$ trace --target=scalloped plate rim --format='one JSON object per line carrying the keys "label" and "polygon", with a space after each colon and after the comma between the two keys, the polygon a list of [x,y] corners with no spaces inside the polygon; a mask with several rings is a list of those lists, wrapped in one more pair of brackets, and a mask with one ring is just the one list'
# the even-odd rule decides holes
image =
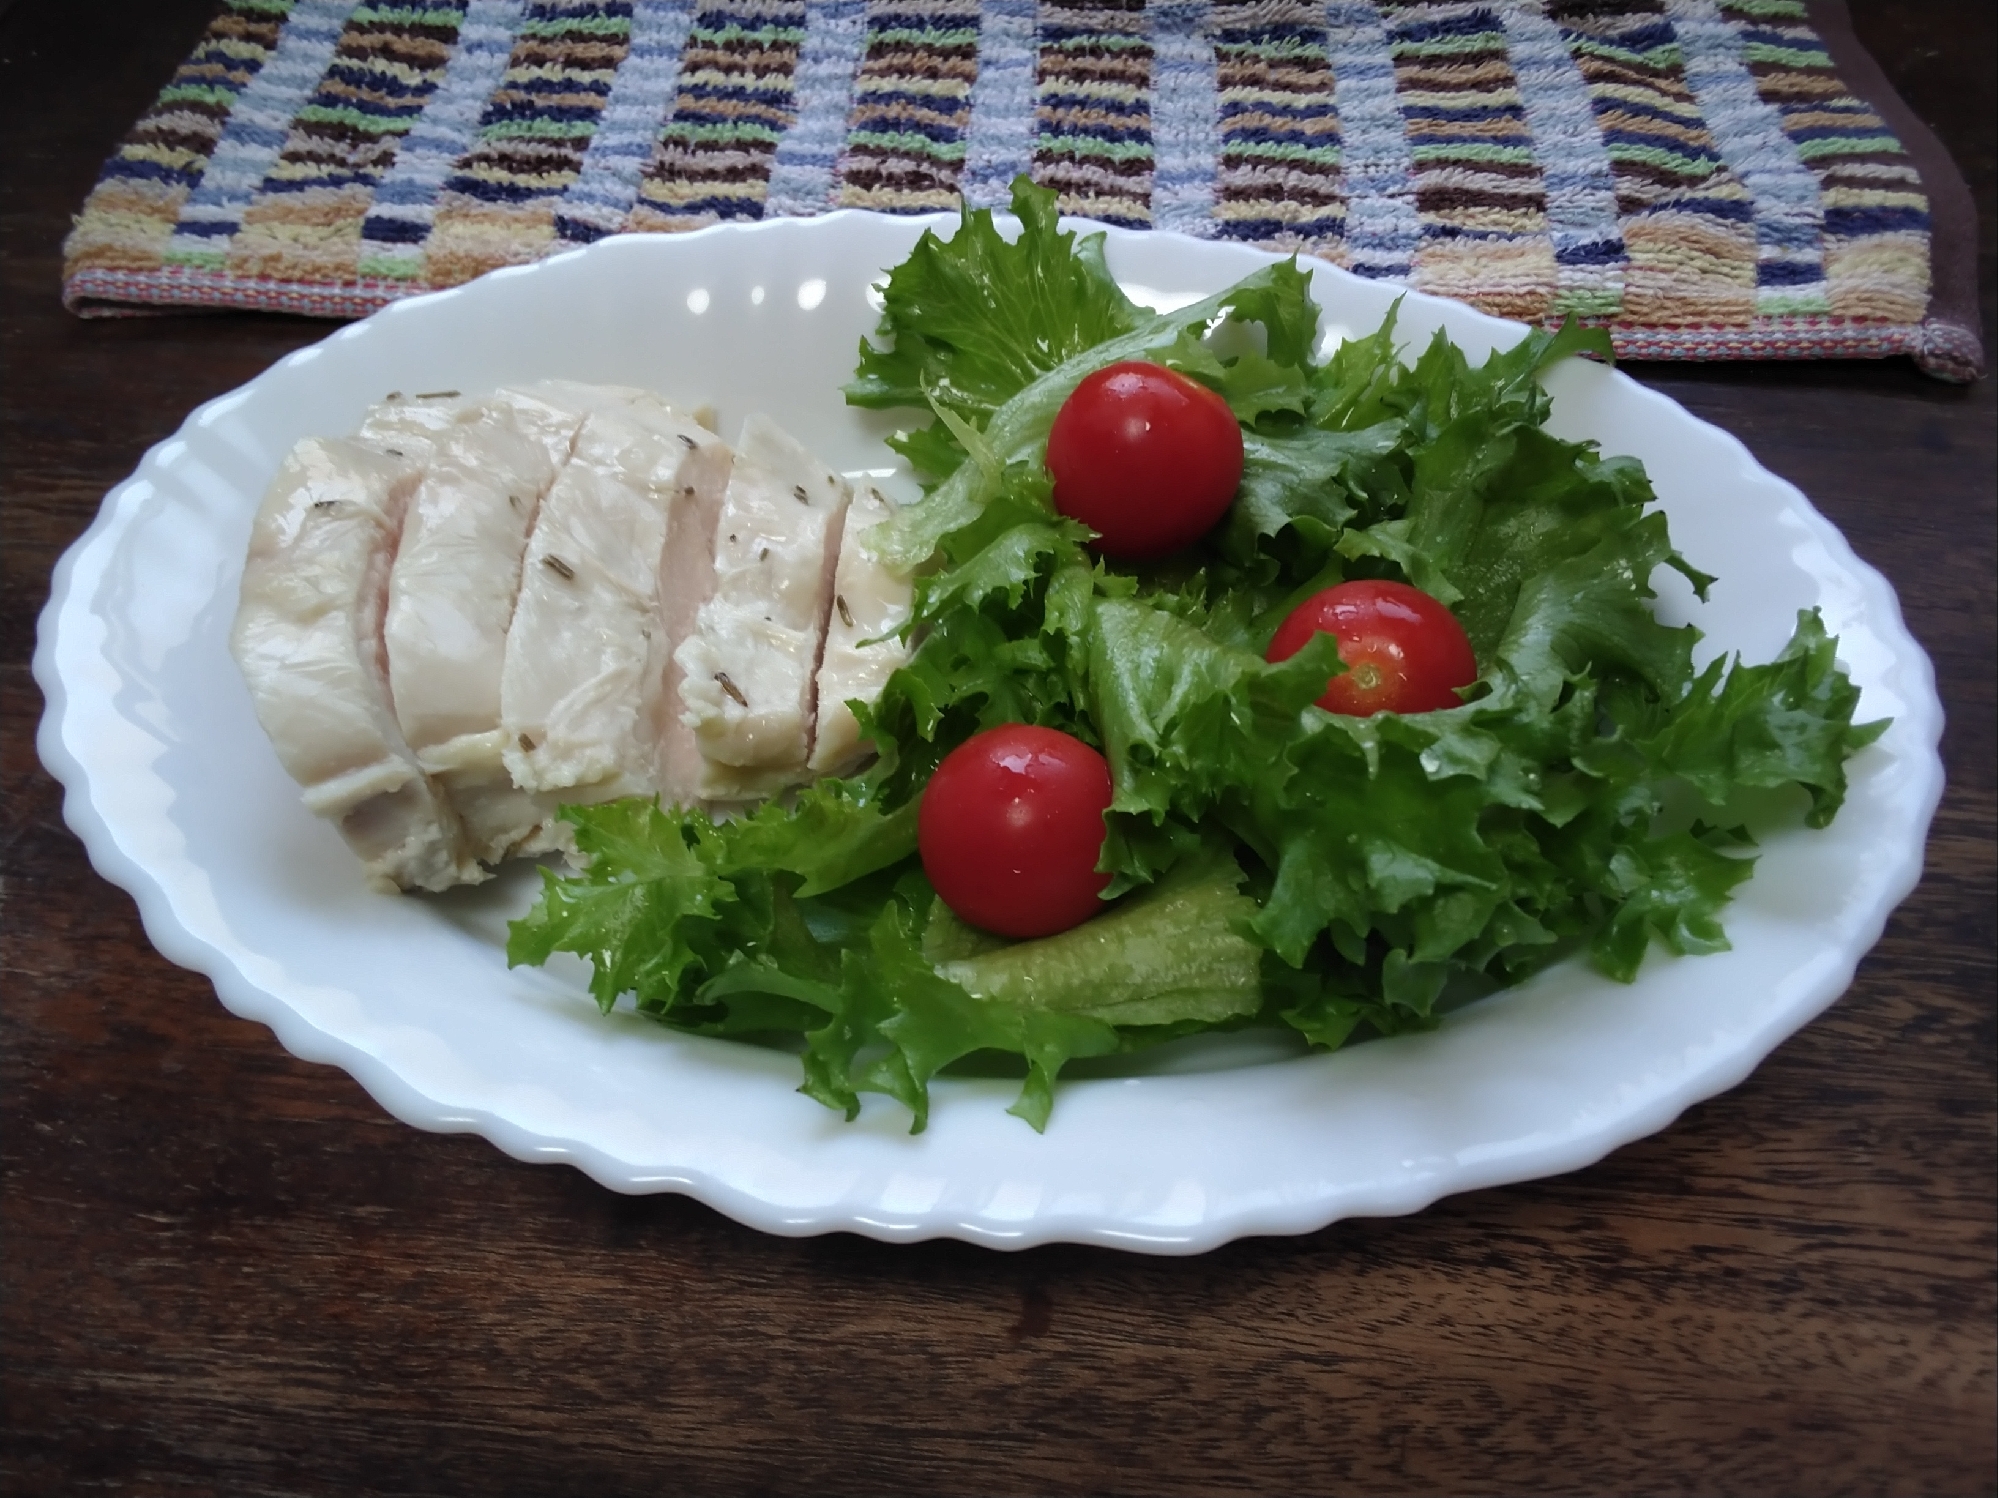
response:
{"label": "scalloped plate rim", "polygon": [[[1788,504],[1866,597],[1870,617],[1917,679],[1906,767],[1915,777],[1909,803],[1917,810],[1865,918],[1847,937],[1832,968],[1802,998],[1768,1014],[1752,1038],[1669,1092],[1649,1099],[1609,1124],[1477,1166],[1413,1172],[1397,1182],[1162,1228],[1095,1213],[1043,1212],[1003,1226],[988,1216],[891,1210],[872,1202],[845,1202],[814,1212],[785,1207],[710,1172],[639,1167],[590,1141],[536,1132],[500,1111],[431,1098],[359,1039],[318,1029],[283,996],[253,982],[230,952],[189,930],[159,872],[128,845],[135,828],[113,824],[94,799],[91,773],[64,738],[80,710],[62,662],[80,571],[99,581],[144,499],[169,473],[176,444],[197,442],[207,428],[281,373],[455,299],[476,298],[608,254],[687,255],[745,235],[873,233],[882,216],[846,209],[816,219],[712,227],[673,237],[621,236],[397,303],[288,355],[253,380],[194,409],[176,433],[149,449],[132,475],[109,492],[92,523],[60,559],[40,618],[33,670],[48,703],[36,738],[43,762],[64,788],[63,812],[100,875],[134,895],[148,938],[170,960],[208,976],[229,1011],[267,1025],[293,1055],[346,1069],[388,1111],[408,1124],[437,1132],[476,1132],[521,1161],[570,1163],[608,1188],[628,1192],[679,1191],[760,1230],[793,1236],[845,1229],[892,1243],[946,1237],[1012,1249],[1052,1241],[1086,1242],[1158,1253],[1198,1253],[1241,1236],[1309,1232],[1346,1216],[1390,1216],[1419,1211],[1445,1195],[1575,1170],[1666,1127],[1689,1106],[1739,1084],[1775,1046],[1834,1001],[1848,987],[1860,956],[1877,941],[1889,913],[1919,881],[1924,833],[1941,792],[1939,712],[1931,667],[1906,631],[1892,588],[1792,486],[1763,470],[1740,440],[1692,416],[1667,398],[1617,374],[1618,399],[1640,401],[1662,420],[1687,422],[1720,439],[1744,478],[1785,490]],[[1408,305],[1502,334],[1521,326],[1411,292]],[[902,233],[954,225],[954,214],[888,220]],[[1334,287],[1369,284],[1328,266],[1315,267]],[[1132,239],[1131,231],[1111,230],[1113,248]],[[1148,235],[1154,247],[1175,237]]]}

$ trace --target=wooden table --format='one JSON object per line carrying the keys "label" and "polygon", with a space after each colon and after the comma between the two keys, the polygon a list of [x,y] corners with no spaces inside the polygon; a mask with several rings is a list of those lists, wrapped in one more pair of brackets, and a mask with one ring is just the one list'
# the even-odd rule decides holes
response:
{"label": "wooden table", "polygon": [[[1449,1199],[1412,1219],[1348,1222],[1299,1239],[1242,1242],[1188,1261],[1059,1246],[1009,1256],[950,1242],[897,1249],[843,1235],[796,1242],[761,1236],[681,1197],[620,1198],[571,1171],[518,1165],[478,1138],[429,1136],[395,1123],[341,1072],[300,1062],[150,948],[127,896],[92,874],[31,743],[42,705],[27,668],[51,567],[116,481],[191,408],[327,331],[307,321],[237,315],[81,323],[58,308],[58,242],[103,157],[199,33],[208,0],[111,6],[15,5],[0,18],[4,181],[4,847],[4,1435],[0,1463],[8,1493],[589,1493],[691,1491],[1991,1492],[1994,1487],[1994,387],[1946,388],[1900,364],[1633,371],[1744,440],[1767,466],[1798,483],[1894,583],[1943,684],[1949,788],[1929,844],[1929,872],[1843,999],[1734,1090],[1582,1173]],[[1991,11],[1979,3],[1868,4],[1860,31],[1972,175],[1984,226],[1985,327],[1991,328]]]}

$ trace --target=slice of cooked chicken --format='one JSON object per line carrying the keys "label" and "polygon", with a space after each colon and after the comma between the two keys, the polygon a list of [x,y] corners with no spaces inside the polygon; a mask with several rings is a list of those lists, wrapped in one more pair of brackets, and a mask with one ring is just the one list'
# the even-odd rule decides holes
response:
{"label": "slice of cooked chicken", "polygon": [[685,674],[678,658],[679,647],[694,632],[700,610],[710,599],[715,581],[715,541],[727,483],[723,482],[686,486],[672,510],[660,563],[660,616],[647,667],[648,678],[659,683],[659,692],[652,704],[651,736],[655,747],[657,789],[668,805],[691,806],[703,799],[707,764],[691,725],[684,720],[681,687]]}
{"label": "slice of cooked chicken", "polygon": [[[647,681],[662,683],[656,694],[647,689],[656,757],[655,789],[669,804],[686,805],[698,800],[702,760],[691,730],[679,721],[678,669],[672,659],[674,649],[691,631],[699,606],[706,601],[713,582],[713,543],[725,480],[725,469],[720,481],[683,484],[669,511],[667,536],[660,557],[658,626],[652,636],[645,672]],[[598,385],[555,378],[499,394],[521,401],[534,401],[572,413],[578,422],[590,412],[627,409],[640,399],[658,404],[659,396],[634,387]],[[715,414],[710,406],[676,412],[712,434],[716,429]],[[531,839],[521,851],[540,851],[543,845]],[[542,796],[544,803],[560,798]]]}
{"label": "slice of cooked chicken", "polygon": [[655,730],[664,683],[661,600],[662,553],[676,506],[714,506],[729,474],[730,451],[719,439],[663,402],[648,396],[589,414],[576,436],[571,457],[546,497],[526,550],[517,605],[507,636],[500,689],[505,764],[519,788],[571,802],[658,793],[659,749]]}
{"label": "slice of cooked chicken", "polygon": [[457,424],[476,403],[454,390],[409,396],[396,391],[370,410],[354,434],[354,440],[399,457],[405,457],[420,463],[427,460],[433,444]]}
{"label": "slice of cooked chicken", "polygon": [[828,618],[815,690],[817,707],[814,739],[807,767],[816,775],[840,774],[854,766],[867,752],[849,701],[875,702],[892,672],[908,660],[908,645],[894,637],[911,616],[912,580],[886,567],[866,550],[866,534],[892,516],[890,504],[873,486],[862,486],[849,508],[840,540],[832,609]]}
{"label": "slice of cooked chicken", "polygon": [[765,795],[806,778],[813,719],[812,688],[829,611],[840,530],[852,488],[766,417],[752,414],[745,422],[715,535],[713,595],[701,606],[694,630],[675,652],[685,723],[693,729],[703,760],[700,794],[711,800],[740,800]]}
{"label": "slice of cooked chicken", "polygon": [[304,790],[305,805],[335,823],[362,860],[370,882],[382,889],[441,889],[487,877],[462,850],[457,817],[418,764],[397,723],[390,696],[381,630],[390,573],[407,505],[422,475],[417,463],[350,440],[306,439],[286,458],[254,518],[231,643],[259,719],[285,768]]}
{"label": "slice of cooked chicken", "polygon": [[427,468],[409,508],[390,584],[384,630],[393,700],[403,733],[423,768],[439,782],[461,819],[471,853],[491,864],[536,837],[552,810],[515,786],[504,762],[501,722],[501,679],[506,635],[515,608],[527,535],[560,461],[565,461],[582,416],[510,391],[466,406],[431,442]]}
{"label": "slice of cooked chicken", "polygon": [[552,464],[558,469],[569,461],[577,431],[588,416],[599,411],[628,409],[637,401],[657,401],[657,396],[636,387],[588,384],[569,380],[544,380],[526,386],[501,388],[491,399],[507,402],[523,425],[543,441]]}

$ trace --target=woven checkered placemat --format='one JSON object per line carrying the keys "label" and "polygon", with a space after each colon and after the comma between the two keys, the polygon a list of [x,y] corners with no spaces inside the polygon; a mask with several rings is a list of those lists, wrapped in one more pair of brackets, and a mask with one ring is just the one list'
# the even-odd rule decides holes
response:
{"label": "woven checkered placemat", "polygon": [[902,213],[1000,203],[1018,171],[1060,190],[1066,212],[1291,250],[1530,321],[1573,315],[1609,326],[1623,355],[1677,359],[1912,355],[1934,374],[1966,380],[1982,370],[1968,249],[1943,241],[1974,234],[1961,180],[1852,40],[1841,9],[1790,0],[499,0],[227,0],[199,45],[105,166],[66,247],[65,302],[85,316],[174,307],[256,308],[342,317],[604,236],[855,207]]}

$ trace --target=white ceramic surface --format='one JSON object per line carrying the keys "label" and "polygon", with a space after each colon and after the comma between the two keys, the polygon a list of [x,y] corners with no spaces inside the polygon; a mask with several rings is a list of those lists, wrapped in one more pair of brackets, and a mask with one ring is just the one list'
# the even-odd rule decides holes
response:
{"label": "white ceramic surface", "polygon": [[[294,1054],[345,1068],[397,1117],[425,1129],[478,1132],[521,1160],[569,1162],[621,1192],[683,1191],[756,1228],[793,1235],[843,1229],[898,1242],[944,1235],[1007,1248],[1065,1239],[1170,1253],[1199,1251],[1243,1235],[1304,1232],[1346,1216],[1409,1213],[1448,1193],[1578,1168],[1742,1079],[1775,1045],[1834,1000],[1919,872],[1926,829],[1940,791],[1939,712],[1929,663],[1904,629],[1893,593],[1795,489],[1758,467],[1740,443],[1621,376],[1572,361],[1555,372],[1556,429],[1644,459],[1690,560],[1723,578],[1705,607],[1667,576],[1663,610],[1705,628],[1709,645],[1764,660],[1784,643],[1799,607],[1819,604],[1864,695],[1861,715],[1896,721],[1853,765],[1852,798],[1830,830],[1780,832],[1725,917],[1735,949],[1714,957],[1648,960],[1637,984],[1622,988],[1571,964],[1452,1016],[1435,1034],[1256,1064],[1253,1053],[1196,1052],[1194,1072],[1063,1083],[1045,1136],[1004,1113],[1015,1083],[940,1081],[929,1132],[911,1138],[899,1106],[872,1098],[854,1125],[798,1094],[795,1059],[596,1013],[577,967],[508,971],[502,924],[531,894],[519,877],[440,899],[371,895],[335,832],[306,813],[257,726],[225,644],[252,510],[283,454],[302,435],[346,432],[387,391],[476,390],[548,376],[638,384],[719,407],[725,435],[752,409],[769,410],[839,468],[883,470],[888,419],[847,409],[837,392],[875,315],[868,286],[905,253],[925,221],[844,214],[671,236],[622,238],[392,307],[284,360],[248,385],[199,409],[116,490],[56,571],[33,669],[49,703],[38,742],[97,870],[135,895],[149,936],[168,958],[208,974],[231,1011],[267,1023]],[[1110,231],[1110,265],[1155,304],[1187,301],[1236,280],[1268,257],[1243,247]],[[1401,324],[1411,344],[1441,326],[1474,356],[1524,331],[1451,303],[1410,295]],[[1393,290],[1322,267],[1314,280],[1330,334],[1376,326]]]}

